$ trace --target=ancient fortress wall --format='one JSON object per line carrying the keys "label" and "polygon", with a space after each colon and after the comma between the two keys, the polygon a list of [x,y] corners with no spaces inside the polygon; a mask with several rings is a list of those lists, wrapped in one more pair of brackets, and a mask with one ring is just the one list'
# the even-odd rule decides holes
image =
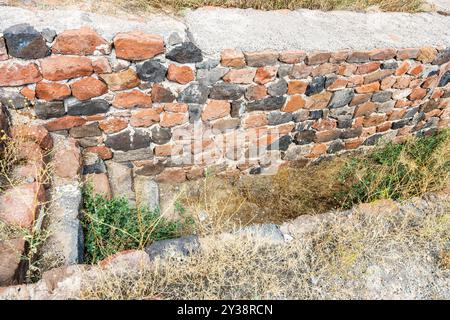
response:
{"label": "ancient fortress wall", "polygon": [[136,175],[154,176],[156,181],[178,182],[202,176],[206,167],[228,174],[268,172],[286,161],[313,159],[376,143],[381,138],[400,140],[407,136],[426,133],[448,126],[449,114],[450,49],[446,47],[388,48],[374,48],[370,50],[312,51],[295,50],[243,52],[235,48],[223,49],[219,59],[206,57],[194,43],[172,34],[166,42],[161,35],[146,33],[138,30],[118,33],[108,41],[92,27],[82,27],[57,33],[49,29],[37,30],[31,25],[21,24],[6,28],[0,41],[0,95],[2,103],[31,123],[44,125],[47,130],[75,138],[85,152],[98,153],[103,160],[130,164]]}

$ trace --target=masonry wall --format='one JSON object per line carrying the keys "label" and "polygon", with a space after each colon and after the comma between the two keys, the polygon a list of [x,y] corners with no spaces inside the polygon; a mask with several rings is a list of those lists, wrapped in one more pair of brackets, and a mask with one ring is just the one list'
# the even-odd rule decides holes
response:
{"label": "masonry wall", "polygon": [[[373,49],[369,51],[305,52],[300,50],[284,51],[241,52],[237,49],[224,50],[220,57],[205,57],[195,44],[171,37],[166,44],[162,37],[137,31],[117,34],[112,41],[107,41],[92,28],[87,27],[58,34],[48,28],[39,32],[29,25],[17,25],[4,30],[0,43],[0,102],[7,106],[15,121],[44,125],[50,131],[75,138],[85,153],[96,153],[101,159],[128,164],[136,175],[154,176],[156,181],[178,182],[203,176],[205,168],[228,174],[267,172],[288,161],[307,161],[374,144],[381,138],[400,140],[415,134],[426,134],[449,126],[450,112],[450,48],[434,47],[396,49],[392,48]],[[96,173],[97,167],[91,166],[86,173]]]}

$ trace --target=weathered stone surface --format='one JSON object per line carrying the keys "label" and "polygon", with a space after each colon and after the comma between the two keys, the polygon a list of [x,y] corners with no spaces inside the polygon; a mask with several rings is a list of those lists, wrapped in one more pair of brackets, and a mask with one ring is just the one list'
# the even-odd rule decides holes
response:
{"label": "weathered stone surface", "polygon": [[106,94],[108,91],[107,85],[103,82],[95,78],[91,77],[87,77],[79,80],[71,84],[72,94],[74,97],[80,100],[86,100]]}
{"label": "weathered stone surface", "polygon": [[117,34],[114,39],[114,45],[116,52],[116,57],[127,60],[142,60],[149,59],[159,54],[164,52],[164,41],[162,37],[158,35],[148,34],[144,33],[140,31],[132,31],[130,32]]}
{"label": "weathered stone surface", "polygon": [[149,60],[139,64],[138,63],[136,68],[139,78],[144,81],[155,82],[161,82],[165,80],[165,77],[167,72],[167,68],[157,60]]}
{"label": "weathered stone surface", "polygon": [[13,283],[16,271],[18,268],[24,250],[25,242],[23,238],[19,237],[16,238],[5,240],[0,241],[0,286],[7,286]]}
{"label": "weathered stone surface", "polygon": [[323,76],[319,76],[314,78],[313,78],[310,83],[309,83],[305,93],[308,96],[310,96],[314,94],[319,93],[325,88],[325,84],[326,78]]}
{"label": "weathered stone surface", "polygon": [[386,102],[390,100],[392,96],[392,93],[388,91],[381,91],[373,94],[371,100],[374,102],[382,103]]}
{"label": "weathered stone surface", "polygon": [[102,130],[106,133],[114,133],[120,131],[128,126],[128,122],[126,118],[113,117],[112,119],[111,117],[99,122],[99,126],[101,130]]}
{"label": "weathered stone surface", "polygon": [[149,264],[150,260],[148,256],[145,251],[137,250],[125,250],[120,252],[119,252],[112,255],[99,262],[98,265],[102,268],[108,268],[116,270],[141,270],[145,268]]}
{"label": "weathered stone surface", "polygon": [[221,133],[225,132],[229,130],[233,130],[239,127],[240,125],[240,119],[232,118],[224,118],[213,122],[211,126],[214,133],[215,132],[221,132]]}
{"label": "weathered stone surface", "polygon": [[161,115],[160,124],[161,126],[166,127],[171,127],[179,125],[186,123],[189,119],[189,115],[186,113],[167,112],[163,112]]}
{"label": "weathered stone surface", "polygon": [[50,51],[45,42],[41,34],[28,24],[19,24],[3,30],[3,34],[8,50],[9,55],[17,58],[28,59],[39,59],[44,57],[50,54]]}
{"label": "weathered stone surface", "polygon": [[370,60],[370,56],[371,52],[369,51],[354,51],[350,53],[347,58],[347,62],[352,63],[362,63],[367,62]]}
{"label": "weathered stone surface", "polygon": [[92,59],[92,65],[95,73],[100,74],[106,73],[110,73],[113,71],[111,67],[111,65],[107,57],[95,57],[93,58]]}
{"label": "weathered stone surface", "polygon": [[16,62],[12,62],[6,61],[4,62],[0,62],[0,87],[7,86],[19,86],[27,84],[39,82],[43,78],[36,64],[34,63]]}
{"label": "weathered stone surface", "polygon": [[52,207],[50,205],[49,220],[49,226],[48,230],[50,235],[45,244],[45,252],[51,256],[59,257],[61,265],[67,266],[82,263],[83,259],[84,245],[82,227],[79,218],[82,202],[82,197],[80,184],[76,181],[70,181],[66,183],[54,186],[51,190]]}
{"label": "weathered stone surface", "polygon": [[124,197],[134,202],[135,198],[135,195],[132,189],[133,185],[132,180],[132,170],[131,166],[124,164],[112,161],[105,161],[108,170],[108,174],[110,182],[111,190],[114,197]]}
{"label": "weathered stone surface", "polygon": [[106,172],[106,168],[104,162],[97,153],[92,153],[84,152],[83,155],[83,166],[82,173],[83,175],[96,173],[104,173]]}
{"label": "weathered stone surface", "polygon": [[224,117],[230,114],[230,105],[228,101],[222,100],[210,100],[208,104],[205,107],[201,116],[203,121],[211,120],[219,118]]}
{"label": "weathered stone surface", "polygon": [[82,101],[71,104],[68,105],[67,115],[76,116],[87,116],[102,113],[104,113],[108,111],[110,107],[109,103],[105,100],[101,99],[94,99],[92,100]]}
{"label": "weathered stone surface", "polygon": [[181,256],[187,256],[194,252],[200,250],[200,243],[197,236],[189,236],[175,239],[171,239],[158,241],[153,243],[145,249],[151,260],[158,258],[166,259]]}
{"label": "weathered stone surface", "polygon": [[102,133],[100,129],[99,130],[98,122],[94,122],[89,124],[75,127],[70,129],[69,133],[72,137],[77,138],[101,136]]}
{"label": "weathered stone surface", "polygon": [[61,178],[67,178],[72,179],[77,178],[81,170],[82,160],[80,150],[75,139],[69,138],[59,143],[59,144],[53,157],[53,163],[54,171],[55,175]]}
{"label": "weathered stone surface", "polygon": [[69,86],[65,84],[48,82],[39,82],[36,86],[35,92],[38,99],[47,100],[45,101],[62,100],[71,95],[71,90]]}
{"label": "weathered stone surface", "polygon": [[49,133],[45,127],[40,125],[34,125],[25,124],[21,125],[16,125],[11,128],[11,134],[13,138],[15,138],[27,140],[31,140],[37,143],[42,149],[46,150],[50,150],[53,146],[53,141]]}
{"label": "weathered stone surface", "polygon": [[42,101],[38,101],[35,105],[34,109],[37,117],[41,119],[47,119],[60,117],[64,116],[66,112],[65,113],[64,103],[61,101],[46,102]]}
{"label": "weathered stone surface", "polygon": [[169,103],[174,101],[176,97],[175,96],[170,90],[171,89],[166,88],[159,84],[155,83],[152,87],[151,97],[153,102],[164,103]]}
{"label": "weathered stone surface", "polygon": [[267,91],[271,96],[280,96],[285,95],[288,89],[288,85],[287,82],[283,79],[278,79],[277,81],[273,83],[268,86]]}
{"label": "weathered stone surface", "polygon": [[244,67],[246,64],[244,55],[240,50],[232,49],[224,49],[221,53],[221,64],[224,66],[233,67],[237,68]]}
{"label": "weathered stone surface", "polygon": [[353,89],[342,89],[344,90],[335,91],[329,105],[329,108],[339,108],[344,106],[348,104],[353,100],[354,94]]}
{"label": "weathered stone surface", "polygon": [[140,109],[132,113],[130,120],[130,124],[135,127],[146,127],[150,126],[155,123],[160,121],[160,118],[161,108],[148,108],[144,109]]}
{"label": "weathered stone surface", "polygon": [[135,166],[134,173],[138,176],[153,176],[157,175],[162,172],[165,168],[164,163],[158,161],[156,162],[152,160],[147,160],[143,161],[139,161],[139,164]]}
{"label": "weathered stone surface", "polygon": [[288,135],[284,135],[286,136],[283,136],[268,146],[267,145],[267,150],[277,150],[286,151],[289,147],[289,146],[292,142],[292,137]]}
{"label": "weathered stone surface", "polygon": [[127,151],[131,150],[144,148],[149,146],[151,141],[150,136],[146,133],[139,130],[135,130],[132,138],[130,130],[125,130],[117,134],[109,135],[105,141],[106,146],[115,150]]}
{"label": "weathered stone surface", "polygon": [[44,126],[49,131],[53,131],[66,130],[76,126],[82,125],[86,123],[86,120],[81,117],[75,116],[67,116],[47,122]]}
{"label": "weathered stone surface", "polygon": [[271,125],[277,125],[281,124],[286,123],[293,120],[293,116],[292,113],[286,112],[272,111],[274,112],[270,112],[268,116],[268,124]]}
{"label": "weathered stone surface", "polygon": [[3,37],[0,37],[0,61],[4,61],[9,59],[9,57],[7,51],[5,42]]}
{"label": "weathered stone surface", "polygon": [[211,99],[220,100],[237,100],[243,96],[246,89],[242,87],[237,84],[227,83],[223,82],[225,83],[218,83],[213,86],[210,93],[210,97]]}
{"label": "weathered stone surface", "polygon": [[55,42],[52,47],[52,51],[55,53],[71,55],[92,55],[97,51],[102,54],[108,54],[110,51],[110,44],[98,34],[93,28],[86,26],[77,29],[67,30],[59,34],[56,38]]}
{"label": "weathered stone surface", "polygon": [[121,162],[123,163],[131,161],[138,161],[152,159],[153,157],[153,153],[151,148],[149,147],[145,147],[147,148],[142,148],[133,150],[125,151],[114,151],[113,160],[117,162]]}
{"label": "weathered stone surface", "polygon": [[198,104],[189,104],[188,115],[189,113],[189,122],[192,123],[201,119],[202,107],[202,105]]}
{"label": "weathered stone surface", "polygon": [[450,81],[450,70],[448,71],[446,71],[442,76],[437,86],[440,87],[446,86]]}
{"label": "weathered stone surface", "polygon": [[33,224],[38,213],[40,205],[45,201],[45,195],[43,186],[36,182],[19,185],[7,190],[0,195],[0,219],[8,224],[18,227],[26,228],[30,228]]}
{"label": "weathered stone surface", "polygon": [[112,195],[111,193],[111,189],[109,183],[108,177],[106,173],[91,173],[84,176],[84,178],[85,182],[90,184],[93,188],[93,195],[101,195],[107,198],[108,199],[110,199]]}
{"label": "weathered stone surface", "polygon": [[268,123],[267,117],[265,113],[261,112],[253,112],[246,114],[243,120],[242,124],[244,128],[249,128],[262,127],[267,125]]}
{"label": "weathered stone surface", "polygon": [[267,88],[263,85],[252,85],[248,87],[245,93],[245,98],[246,96],[247,100],[260,100],[266,97],[267,95]]}
{"label": "weathered stone surface", "polygon": [[151,138],[154,143],[162,145],[170,141],[172,135],[171,134],[171,130],[167,128],[162,128],[159,126],[153,126],[151,130]]}
{"label": "weathered stone surface", "polygon": [[86,57],[70,56],[52,56],[41,60],[41,66],[43,77],[48,80],[56,81],[92,75],[93,71],[92,63],[90,59]]}
{"label": "weathered stone surface", "polygon": [[179,63],[192,63],[201,62],[203,59],[202,51],[191,42],[185,42],[180,45],[175,47],[170,51],[166,54],[166,58]]}
{"label": "weathered stone surface", "polygon": [[204,104],[206,101],[208,97],[209,92],[209,88],[203,85],[196,83],[192,83],[187,87],[179,94],[178,101],[186,103],[191,103]]}
{"label": "weathered stone surface", "polygon": [[436,57],[433,61],[432,64],[435,65],[442,65],[450,61],[450,47],[448,48],[447,48],[438,53]]}
{"label": "weathered stone surface", "polygon": [[149,208],[151,210],[159,210],[159,190],[158,185],[151,177],[141,176],[137,176],[134,181],[134,187],[136,195],[136,202],[137,206]]}
{"label": "weathered stone surface", "polygon": [[311,74],[312,68],[312,67],[307,65],[303,63],[299,63],[301,64],[296,64],[288,71],[289,78],[294,79],[302,79],[306,78]]}
{"label": "weathered stone surface", "polygon": [[220,80],[228,71],[230,69],[221,67],[215,67],[217,68],[207,69],[198,69],[197,71],[196,80],[201,84],[206,86],[210,86],[214,84]]}
{"label": "weathered stone surface", "polygon": [[17,109],[17,110],[25,108],[30,106],[30,102],[24,97],[20,94],[15,91],[11,90],[5,89],[0,88],[0,103],[4,106],[10,109]]}
{"label": "weathered stone surface", "polygon": [[125,70],[114,73],[107,74],[103,74],[99,75],[100,79],[106,82],[110,90],[115,91],[131,89],[139,86],[140,82],[139,77],[138,79],[136,72],[130,68]]}
{"label": "weathered stone surface", "polygon": [[46,42],[51,43],[56,38],[57,34],[55,30],[48,28],[44,28],[41,32],[42,35]]}
{"label": "weathered stone surface", "polygon": [[[298,95],[292,95],[294,96],[290,96],[286,103],[281,109],[281,111],[286,112],[294,112],[306,107],[306,101],[302,96]],[[311,103],[314,104],[314,103],[315,102]]]}
{"label": "weathered stone surface", "polygon": [[299,63],[305,60],[306,56],[307,55],[305,51],[301,50],[287,50],[289,51],[284,51],[280,53],[279,60],[282,62],[289,64],[294,64]]}
{"label": "weathered stone surface", "polygon": [[286,100],[286,98],[282,96],[278,96],[280,97],[269,97],[258,101],[250,102],[246,104],[246,111],[264,110],[264,111],[281,109],[283,106]]}
{"label": "weathered stone surface", "polygon": [[174,64],[170,64],[168,69],[167,78],[168,80],[176,82],[182,84],[186,84],[194,80],[195,78],[195,74],[193,70],[188,66],[178,66]]}
{"label": "weathered stone surface", "polygon": [[246,52],[244,53],[246,61],[248,66],[255,67],[261,67],[269,65],[273,65],[277,63],[279,54],[277,51],[271,50],[264,50],[266,51],[250,52]]}
{"label": "weathered stone surface", "polygon": [[152,97],[142,92],[137,90],[132,90],[134,91],[117,93],[114,98],[112,105],[117,108],[133,108],[137,107],[142,108],[146,108],[151,107]]}
{"label": "weathered stone surface", "polygon": [[224,81],[232,83],[241,84],[248,84],[252,83],[256,73],[256,69],[247,68],[243,68],[241,69],[231,69],[223,78]]}

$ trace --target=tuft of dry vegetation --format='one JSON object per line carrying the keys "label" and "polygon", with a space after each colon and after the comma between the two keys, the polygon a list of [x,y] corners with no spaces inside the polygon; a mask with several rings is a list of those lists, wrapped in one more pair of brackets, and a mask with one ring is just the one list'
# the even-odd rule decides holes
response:
{"label": "tuft of dry vegetation", "polygon": [[198,8],[206,6],[212,6],[230,8],[251,8],[263,10],[276,10],[287,9],[291,10],[302,9],[307,9],[328,11],[335,10],[364,10],[370,7],[375,6],[384,11],[415,12],[420,11],[422,0],[134,0],[130,1],[116,0],[119,5],[125,5],[136,9],[145,10],[152,8],[179,10],[186,8]]}
{"label": "tuft of dry vegetation", "polygon": [[374,149],[362,154],[340,156],[303,167],[290,166],[281,169],[273,176],[251,176],[236,178],[207,177],[197,186],[190,185],[185,188],[180,197],[180,201],[197,220],[197,225],[201,234],[218,232],[253,223],[281,223],[305,214],[319,214],[335,209],[347,209],[358,203],[369,202],[379,199],[401,200],[443,190],[450,185],[450,131],[446,130],[428,137],[411,138],[401,144],[381,141]]}
{"label": "tuft of dry vegetation", "polygon": [[448,202],[431,204],[422,213],[412,206],[405,206],[403,211],[381,212],[371,212],[367,210],[355,211],[349,217],[335,212],[310,234],[283,244],[271,244],[261,239],[236,238],[229,241],[218,241],[215,237],[203,244],[203,250],[181,259],[156,260],[150,267],[137,270],[104,270],[95,276],[95,280],[89,279],[82,286],[81,299],[88,299],[379,299],[395,299],[399,298],[422,299],[445,299],[450,297],[450,273],[446,256],[450,239],[450,206]]}
{"label": "tuft of dry vegetation", "polygon": [[[39,8],[44,9],[55,8],[59,7],[82,6],[83,10],[91,10],[97,12],[113,12],[117,9],[128,12],[138,13],[153,12],[156,10],[162,10],[168,12],[178,12],[184,9],[189,8],[195,9],[207,6],[211,6],[229,8],[251,8],[263,10],[278,10],[287,9],[291,10],[302,9],[307,9],[328,11],[335,10],[352,10],[361,11],[374,8],[384,11],[405,12],[417,12],[421,11],[425,0],[112,0],[86,1],[62,0],[57,1],[51,0],[43,0],[36,4]],[[11,0],[7,2],[11,5],[23,5],[23,1]]]}

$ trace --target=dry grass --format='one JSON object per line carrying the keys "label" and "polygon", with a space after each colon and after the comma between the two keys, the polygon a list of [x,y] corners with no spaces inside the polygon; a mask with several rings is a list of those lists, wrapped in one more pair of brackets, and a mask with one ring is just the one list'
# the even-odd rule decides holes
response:
{"label": "dry grass", "polygon": [[414,12],[419,11],[422,0],[134,0],[130,1],[116,0],[121,6],[125,2],[127,6],[138,8],[142,10],[147,10],[150,8],[174,9],[179,10],[185,8],[199,8],[205,6],[227,7],[238,8],[251,8],[265,10],[271,10],[288,9],[292,10],[299,9],[308,9],[329,11],[332,10],[363,10],[373,6],[378,6],[380,10],[387,11]]}
{"label": "dry grass", "polygon": [[[264,10],[294,9],[308,9],[328,11],[333,10],[355,10],[362,11],[374,6],[383,11],[416,12],[420,11],[424,0],[108,0],[90,1],[84,0],[80,1],[68,0],[43,0],[34,5],[41,9],[49,9],[61,7],[76,7],[90,11],[111,14],[117,14],[123,12],[131,12],[137,14],[162,10],[166,12],[178,12],[183,9],[188,8],[198,8],[206,6],[226,7],[235,8],[252,8]],[[22,1],[14,0],[10,0],[6,2],[11,5],[23,5]]]}
{"label": "dry grass", "polygon": [[[436,211],[431,206],[424,215],[412,210],[403,214],[356,212],[347,218],[337,214],[305,238],[300,238],[284,244],[272,245],[262,240],[254,241],[241,238],[226,242],[213,239],[206,243],[203,250],[183,259],[173,259],[155,262],[149,269],[131,270],[106,270],[97,274],[94,281],[87,280],[82,286],[81,299],[299,299],[356,299],[402,297],[436,299],[449,297],[449,269],[444,266],[439,254],[449,245],[450,233],[450,208],[448,202],[444,208]],[[390,270],[389,277],[379,272],[379,268]]]}
{"label": "dry grass", "polygon": [[300,167],[291,166],[280,169],[274,176],[248,176],[237,178],[206,177],[202,182],[186,186],[180,196],[179,200],[186,210],[197,222],[197,232],[201,234],[218,233],[253,223],[281,223],[305,214],[319,214],[334,209],[347,209],[358,203],[384,199],[402,200],[432,192],[441,191],[450,185],[450,131],[443,131],[439,134],[419,139],[413,137],[403,144],[383,143],[366,153],[338,156],[318,164]]}
{"label": "dry grass", "polygon": [[334,194],[343,189],[343,184],[336,179],[346,162],[347,157],[339,157],[331,161],[327,161],[320,164],[303,167],[290,167],[282,168],[274,176],[246,176],[239,179],[233,178],[208,177],[195,185],[188,185],[181,193],[179,200],[189,214],[193,215],[198,221],[197,225],[201,234],[206,234],[228,230],[254,223],[280,223],[303,214],[311,214],[322,213],[341,206]]}
{"label": "dry grass", "polygon": [[[20,136],[11,138],[4,132],[0,139],[3,143],[3,147],[0,151],[0,193],[24,183],[28,183],[27,179],[16,172],[15,169],[19,166],[31,165],[30,172],[36,173],[32,180],[42,185],[47,185],[51,183],[52,169],[51,165],[46,162],[49,152],[42,152],[42,157],[33,157],[29,158],[30,154],[25,151],[30,140]],[[25,228],[8,225],[0,220],[0,241],[21,237],[26,241],[26,250],[21,258],[27,266],[27,270],[24,281],[31,282],[39,278],[42,271],[42,265],[40,249],[49,236],[43,225],[47,210],[51,203],[40,203],[40,209],[33,224],[30,228]]]}

